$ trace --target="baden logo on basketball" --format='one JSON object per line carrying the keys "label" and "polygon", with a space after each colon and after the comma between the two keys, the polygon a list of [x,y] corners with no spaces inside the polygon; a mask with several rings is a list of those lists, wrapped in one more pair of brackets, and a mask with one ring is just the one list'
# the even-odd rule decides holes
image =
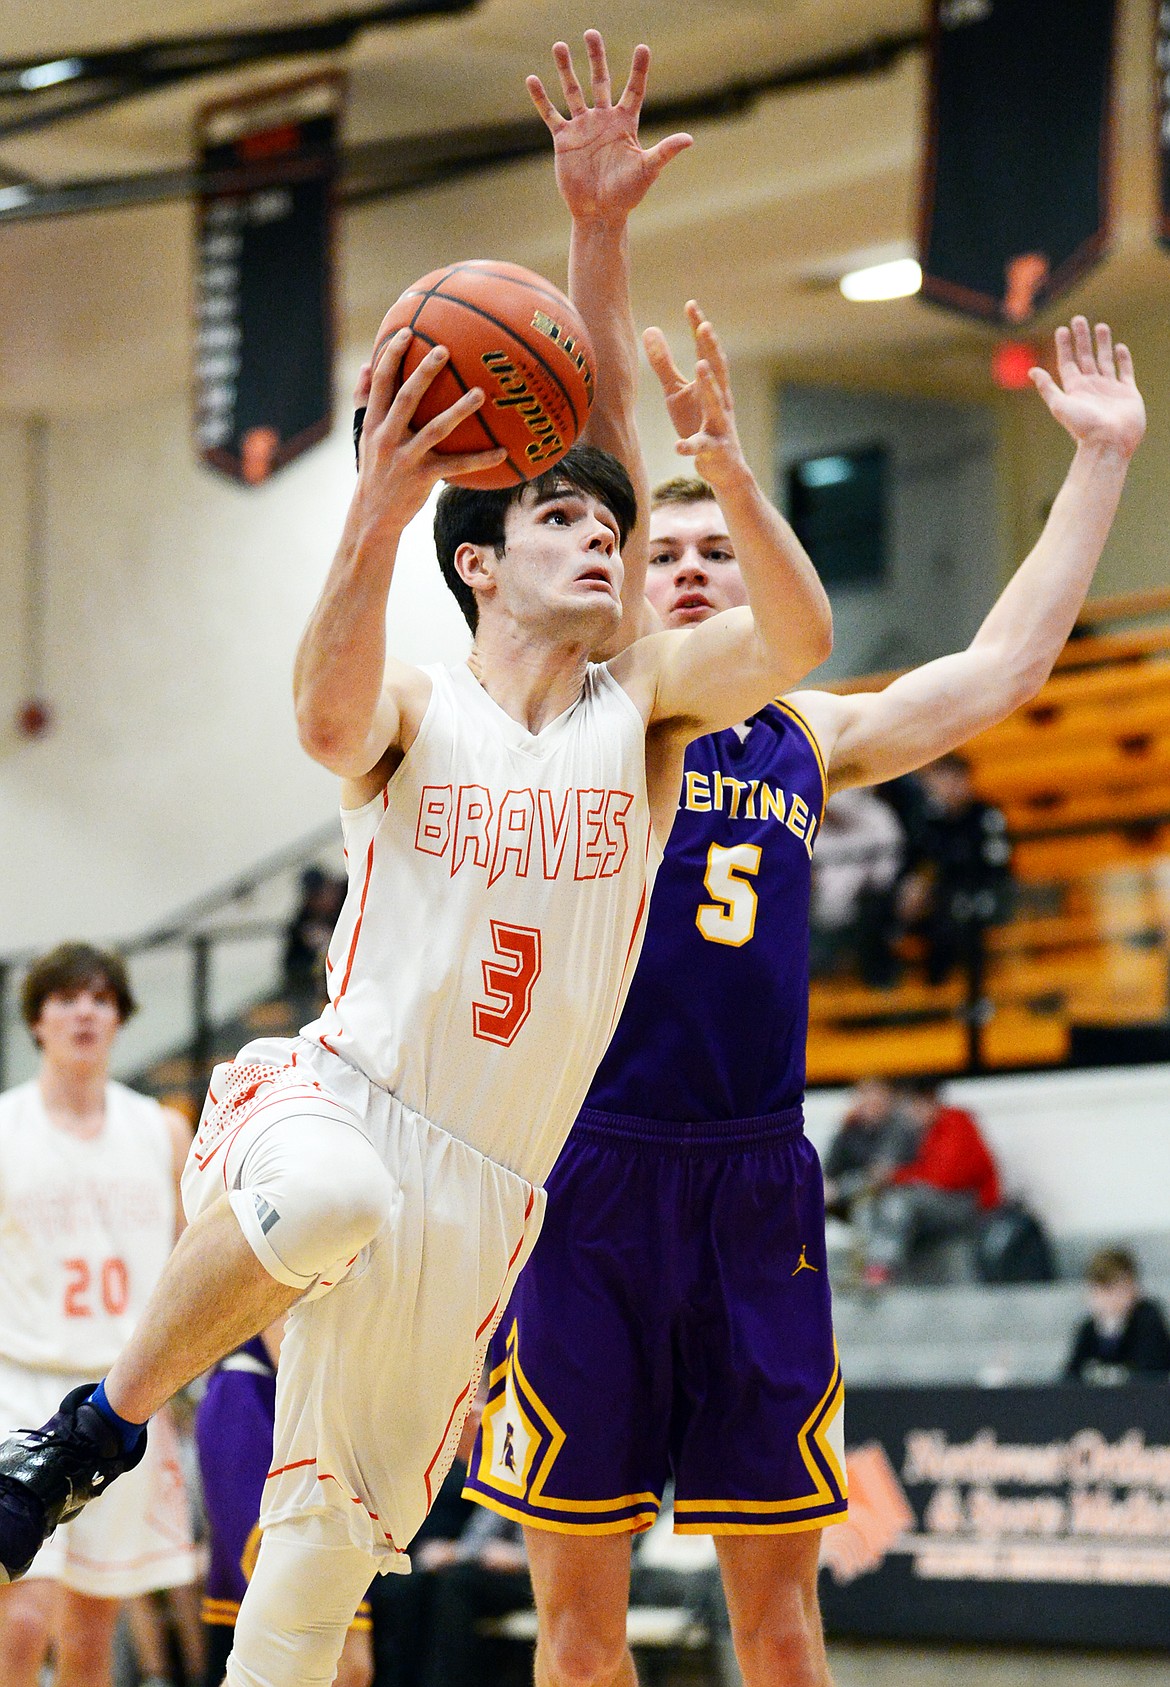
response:
{"label": "baden logo on basketball", "polygon": [[501,351],[489,351],[482,354],[481,360],[500,388],[500,393],[491,399],[495,409],[515,408],[535,437],[525,445],[525,457],[535,468],[553,464],[563,455],[566,448],[561,437],[544,407],[513,362]]}

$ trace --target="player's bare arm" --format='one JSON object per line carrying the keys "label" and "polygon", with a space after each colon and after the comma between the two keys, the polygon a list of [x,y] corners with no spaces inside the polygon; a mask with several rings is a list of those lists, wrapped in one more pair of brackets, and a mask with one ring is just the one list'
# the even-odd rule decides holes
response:
{"label": "player's bare arm", "polygon": [[728,525],[749,600],[748,607],[727,610],[690,629],[658,632],[640,641],[613,664],[615,676],[629,675],[635,685],[654,684],[648,723],[670,732],[682,746],[693,738],[737,723],[791,686],[829,655],[832,638],[830,605],[811,561],[789,526],[764,496],[745,458],[737,433],[728,363],[714,329],[693,300],[686,307],[698,355],[694,380],[687,383],[675,366],[659,329],[646,330],[647,349],[664,391],[679,439],[676,450],[693,461],[695,472],[712,486]]}
{"label": "player's bare arm", "polygon": [[640,519],[622,550],[625,573],[622,627],[603,653],[612,655],[655,626],[643,593],[648,547],[649,484],[636,427],[638,346],[629,293],[628,219],[670,160],[693,143],[689,134],[674,134],[645,150],[638,139],[638,125],[646,91],[650,54],[645,44],[635,48],[625,91],[614,104],[604,42],[597,30],[587,30],[584,39],[590,67],[590,98],[586,99],[566,43],[558,42],[552,47],[567,116],[553,104],[538,76],[528,77],[528,90],[553,139],[557,185],[572,218],[569,265],[569,292],[589,330],[597,360],[597,391],[583,439],[618,456],[634,483]]}
{"label": "player's bare arm", "polygon": [[1099,323],[1094,332],[1080,315],[1056,331],[1057,380],[1038,367],[1030,375],[1050,411],[1076,442],[1075,456],[1039,540],[990,611],[968,649],[913,670],[879,692],[840,697],[810,690],[793,698],[818,735],[833,788],[879,782],[924,765],[1002,719],[1031,698],[1045,682],[1073,626],[1090,585],[1120,499],[1129,462],[1144,434],[1145,412],[1127,347],[1113,344],[1109,326]]}
{"label": "player's bare arm", "polygon": [[416,432],[410,427],[416,408],[446,360],[446,348],[436,346],[395,392],[399,370],[411,337],[406,328],[394,336],[373,369],[363,368],[355,395],[356,405],[366,405],[356,484],[338,549],[298,649],[294,675],[294,694],[300,739],[308,753],[346,781],[342,802],[355,807],[378,789],[415,736],[429,697],[429,682],[421,671],[388,655],[385,637],[387,603],[401,534],[439,481],[499,464],[503,448],[462,456],[438,455],[434,448],[483,403],[483,389],[474,388]]}

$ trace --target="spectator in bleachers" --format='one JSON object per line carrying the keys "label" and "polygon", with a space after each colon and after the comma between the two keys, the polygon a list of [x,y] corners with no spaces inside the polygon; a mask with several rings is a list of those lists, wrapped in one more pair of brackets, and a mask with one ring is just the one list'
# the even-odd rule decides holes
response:
{"label": "spectator in bleachers", "polygon": [[985,928],[1008,917],[1011,899],[1011,848],[1002,811],[976,798],[968,766],[962,756],[952,753],[925,767],[918,776],[924,794],[909,836],[909,869],[898,890],[898,911],[907,928],[925,940],[927,977],[931,983],[942,983],[961,962],[968,961]]}
{"label": "spectator in bleachers", "polygon": [[857,1215],[858,1205],[886,1186],[896,1169],[914,1159],[918,1140],[917,1128],[898,1103],[891,1085],[880,1079],[868,1079],[855,1086],[849,1108],[829,1148],[824,1163],[826,1214],[851,1222]]}
{"label": "spectator in bleachers", "polygon": [[1166,1382],[1170,1377],[1170,1332],[1159,1303],[1143,1295],[1137,1261],[1127,1249],[1110,1247],[1099,1250],[1090,1260],[1085,1275],[1090,1312],[1077,1329],[1065,1371],[1065,1379],[1097,1384],[1118,1384],[1137,1380]]}
{"label": "spectator in bleachers", "polygon": [[897,933],[894,890],[904,863],[906,840],[901,823],[891,807],[869,789],[851,788],[835,792],[828,801],[819,834],[813,868],[811,912],[811,970],[815,977],[835,972],[844,964],[855,964],[864,983],[884,989],[895,982],[898,968],[892,942]]}
{"label": "spectator in bleachers", "polygon": [[995,1162],[973,1116],[963,1109],[941,1103],[934,1081],[921,1080],[900,1084],[898,1094],[916,1130],[917,1144],[913,1158],[890,1173],[878,1195],[864,1207],[861,1217],[865,1262],[865,1280],[874,1286],[885,1284],[903,1273],[917,1245],[972,1232],[980,1215],[994,1209],[1000,1202],[1000,1184]]}
{"label": "spectator in bleachers", "polygon": [[326,996],[325,964],[328,948],[345,895],[346,881],[331,876],[318,866],[303,870],[300,881],[300,901],[286,931],[282,962],[283,990],[306,1016],[314,1015]]}

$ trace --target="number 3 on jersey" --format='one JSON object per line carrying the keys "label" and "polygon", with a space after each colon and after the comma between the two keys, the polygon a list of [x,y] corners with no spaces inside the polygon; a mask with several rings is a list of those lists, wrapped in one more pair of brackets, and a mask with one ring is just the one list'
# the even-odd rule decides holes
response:
{"label": "number 3 on jersey", "polygon": [[758,903],[757,890],[742,875],[755,876],[759,870],[761,851],[759,846],[744,843],[729,847],[712,844],[709,849],[704,885],[714,901],[698,905],[696,926],[707,941],[738,947],[747,943],[754,933]]}
{"label": "number 3 on jersey", "polygon": [[512,925],[492,918],[490,925],[496,959],[485,959],[481,963],[488,1002],[473,1002],[473,1028],[475,1037],[507,1046],[511,1044],[531,1012],[532,990],[541,969],[541,935],[538,929]]}

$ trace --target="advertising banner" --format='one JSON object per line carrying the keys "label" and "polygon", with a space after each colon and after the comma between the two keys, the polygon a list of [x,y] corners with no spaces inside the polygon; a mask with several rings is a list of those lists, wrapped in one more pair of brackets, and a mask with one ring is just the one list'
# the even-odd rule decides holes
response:
{"label": "advertising banner", "polygon": [[846,1399],[849,1520],[826,1529],[822,1551],[821,1601],[830,1634],[1140,1647],[1164,1647],[1170,1634],[1170,1387],[1153,1384],[1124,1387],[855,1388]]}

